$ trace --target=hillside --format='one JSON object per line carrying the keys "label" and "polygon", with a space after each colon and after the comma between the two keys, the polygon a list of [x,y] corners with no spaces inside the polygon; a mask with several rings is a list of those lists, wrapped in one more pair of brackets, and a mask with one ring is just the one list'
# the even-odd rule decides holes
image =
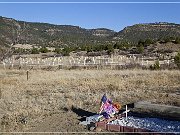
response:
{"label": "hillside", "polygon": [[56,25],[45,23],[33,23],[21,21],[18,21],[10,18],[0,17],[0,32],[1,30],[0,37],[0,44],[1,46],[5,46],[14,43],[14,44],[19,43],[25,43],[43,45],[48,46],[46,45],[53,46],[58,46],[81,45],[90,43],[93,44],[97,42],[103,42],[109,39],[106,37],[112,36],[115,32],[112,30],[107,29],[103,28],[93,29],[85,29],[78,26],[64,25]]}
{"label": "hillside", "polygon": [[0,52],[3,47],[7,47],[13,44],[33,44],[43,46],[59,47],[70,46],[74,46],[97,45],[101,45],[114,44],[115,42],[122,43],[122,41],[126,41],[130,43],[137,44],[139,40],[144,40],[149,39],[154,40],[163,39],[169,37],[180,37],[180,24],[168,23],[154,23],[140,24],[136,24],[132,26],[129,26],[118,32],[105,28],[89,29],[82,28],[78,26],[64,25],[56,25],[45,23],[26,22],[22,21],[18,21],[14,19],[10,18],[0,17]]}
{"label": "hillside", "polygon": [[125,40],[133,42],[138,42],[141,38],[142,40],[147,39],[151,39],[156,40],[165,38],[170,37],[179,37],[180,35],[180,24],[168,23],[164,23],[160,22],[162,23],[152,23],[142,24],[138,24],[131,26],[129,26],[125,28],[121,31],[117,33],[114,35],[114,39],[119,40]]}

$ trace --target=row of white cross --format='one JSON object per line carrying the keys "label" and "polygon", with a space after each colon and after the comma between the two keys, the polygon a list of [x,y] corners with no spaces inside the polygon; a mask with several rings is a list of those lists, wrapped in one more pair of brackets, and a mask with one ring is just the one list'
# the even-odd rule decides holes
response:
{"label": "row of white cross", "polygon": [[[110,57],[106,56],[88,57],[83,56],[75,57],[70,56],[58,57],[40,58],[25,58],[19,57],[21,58],[17,59],[13,56],[9,58],[3,60],[2,64],[3,62],[4,67],[7,65],[11,65],[12,68],[15,65],[21,65],[19,66],[28,65],[43,65],[47,66],[66,65],[90,65],[88,64],[95,65],[97,64],[102,65],[112,65],[124,65],[132,63],[135,63],[143,65],[151,65],[155,63],[155,58],[148,58],[152,60],[146,60],[144,57],[138,58],[134,56],[130,56],[130,57],[120,55],[118,56],[112,56]],[[170,60],[162,60],[164,61],[160,61],[159,60],[160,64],[169,64],[174,61]]]}

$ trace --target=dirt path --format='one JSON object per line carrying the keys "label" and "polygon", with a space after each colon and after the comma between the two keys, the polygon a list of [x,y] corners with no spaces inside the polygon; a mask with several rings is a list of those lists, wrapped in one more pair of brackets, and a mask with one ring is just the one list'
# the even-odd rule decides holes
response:
{"label": "dirt path", "polygon": [[54,114],[43,119],[43,121],[35,124],[36,125],[33,125],[32,129],[31,129],[26,132],[88,132],[88,131],[83,125],[79,125],[79,121],[80,122],[78,119],[82,118],[80,117],[73,112],[71,111],[67,111],[69,112],[66,112],[58,114]]}

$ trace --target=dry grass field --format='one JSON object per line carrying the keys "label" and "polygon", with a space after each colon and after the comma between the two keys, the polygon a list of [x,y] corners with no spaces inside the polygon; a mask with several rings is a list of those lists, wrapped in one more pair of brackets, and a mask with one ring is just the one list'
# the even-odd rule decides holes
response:
{"label": "dry grass field", "polygon": [[33,70],[29,71],[29,80],[27,80],[26,71],[24,70],[6,70],[0,69],[0,131],[20,131],[59,132],[72,132],[87,131],[82,125],[78,125],[80,117],[76,113],[72,111],[71,107],[73,106],[80,109],[92,112],[97,112],[99,107],[99,103],[102,95],[105,93],[114,101],[120,102],[123,105],[139,101],[150,101],[156,103],[180,106],[180,100],[179,96],[180,88],[180,72],[177,70],[164,70],[160,71],[140,70],[67,70],[50,71],[40,70]]}

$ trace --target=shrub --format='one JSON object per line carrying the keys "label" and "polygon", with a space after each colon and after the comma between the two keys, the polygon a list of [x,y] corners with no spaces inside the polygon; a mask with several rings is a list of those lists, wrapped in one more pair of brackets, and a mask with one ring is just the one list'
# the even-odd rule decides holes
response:
{"label": "shrub", "polygon": [[180,44],[180,38],[178,36],[175,40],[175,44]]}
{"label": "shrub", "polygon": [[106,46],[106,51],[107,49],[108,54],[114,53],[114,50],[113,45],[110,44]]}
{"label": "shrub", "polygon": [[144,42],[141,38],[138,42],[138,46],[144,45]]}
{"label": "shrub", "polygon": [[155,70],[160,69],[160,64],[158,59],[157,62],[156,60],[154,66]]}
{"label": "shrub", "polygon": [[158,59],[156,62],[155,60],[155,64],[150,66],[150,69],[153,70],[159,70],[160,68],[160,64]]}
{"label": "shrub", "polygon": [[178,52],[178,54],[174,57],[174,61],[178,68],[180,68],[180,52]]}
{"label": "shrub", "polygon": [[37,48],[33,48],[31,51],[31,54],[39,54],[39,50]]}
{"label": "shrub", "polygon": [[148,46],[149,45],[154,43],[154,41],[150,39],[146,39],[144,43],[144,47]]}
{"label": "shrub", "polygon": [[45,47],[43,47],[38,50],[42,53],[47,53],[49,50]]}
{"label": "shrub", "polygon": [[57,52],[55,53],[60,54],[61,53],[61,49],[59,48],[55,48],[54,52]]}
{"label": "shrub", "polygon": [[69,54],[71,51],[72,50],[68,47],[65,47],[62,51],[62,55],[65,56],[69,56]]}
{"label": "shrub", "polygon": [[18,53],[17,54],[22,52],[22,48],[17,48],[19,49],[16,49],[15,48],[14,53]]}
{"label": "shrub", "polygon": [[142,44],[141,46],[137,47],[137,52],[141,54],[142,52],[143,54],[144,48]]}

